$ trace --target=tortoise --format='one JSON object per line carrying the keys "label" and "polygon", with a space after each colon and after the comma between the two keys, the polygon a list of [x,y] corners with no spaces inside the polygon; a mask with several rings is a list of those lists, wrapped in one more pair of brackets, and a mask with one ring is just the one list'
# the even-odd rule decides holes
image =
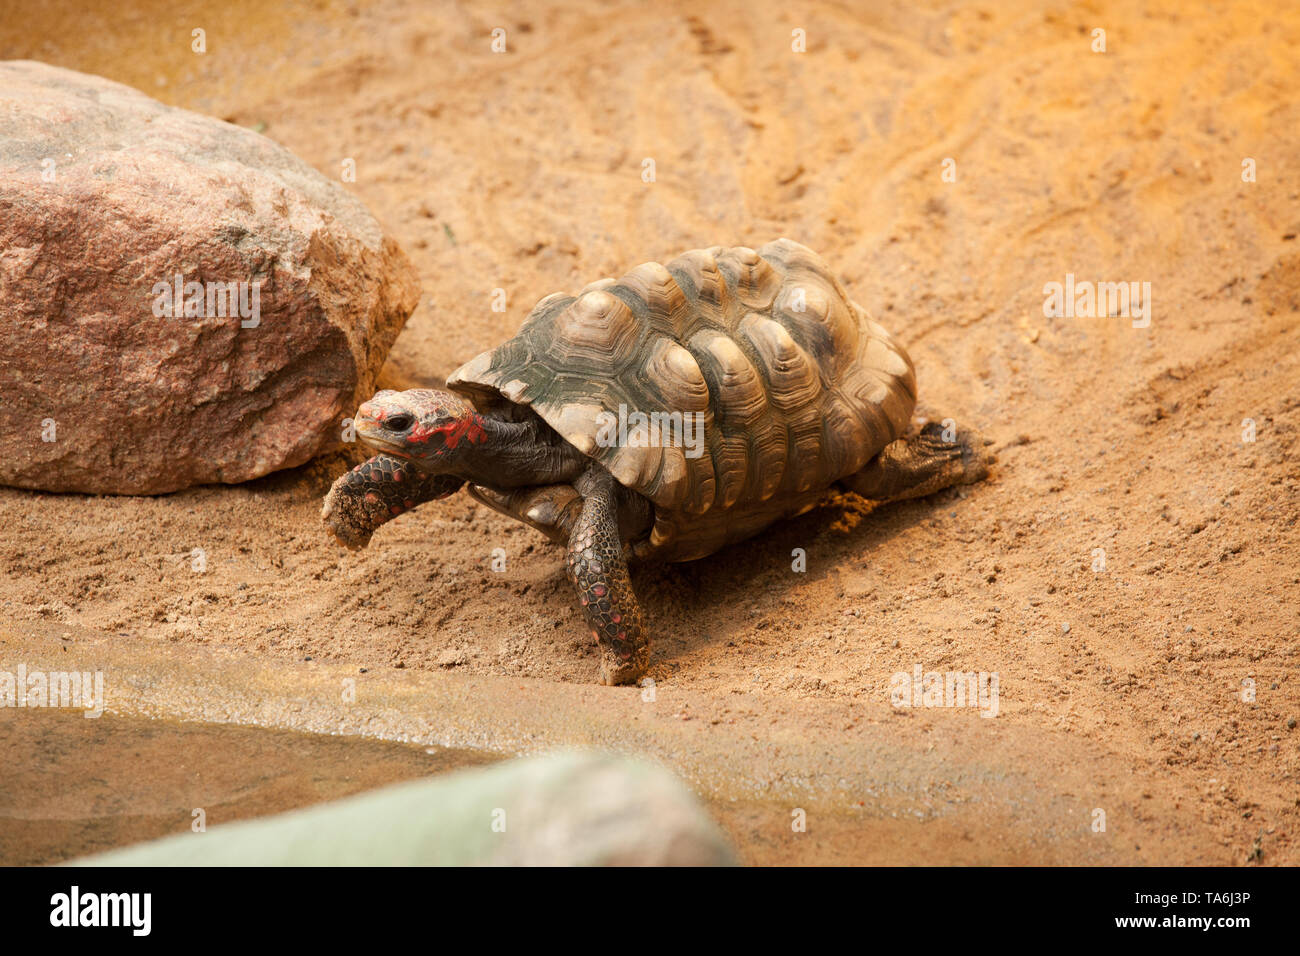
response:
{"label": "tortoise", "polygon": [[648,637],[629,578],[628,560],[690,561],[756,534],[777,520],[806,512],[835,484],[878,502],[912,498],[986,477],[989,460],[977,431],[952,425],[909,428],[916,399],[915,369],[905,349],[858,306],[822,260],[806,246],[780,238],[758,249],[717,247],[687,252],[665,265],[645,262],[620,278],[595,281],[576,296],[556,293],[539,300],[514,337],[455,370],[442,389],[382,390],[360,406],[354,420],[358,439],[378,454],[338,479],[326,498],[322,516],[341,544],[363,547],[379,525],[423,502],[448,496],[464,486],[476,500],[539,531],[567,548],[567,570],[592,635],[602,649],[600,680],[608,685],[635,682],[646,671]]}

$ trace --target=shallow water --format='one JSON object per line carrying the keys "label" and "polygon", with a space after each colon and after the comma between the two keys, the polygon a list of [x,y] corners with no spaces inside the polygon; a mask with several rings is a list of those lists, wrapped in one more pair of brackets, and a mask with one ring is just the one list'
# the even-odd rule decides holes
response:
{"label": "shallow water", "polygon": [[0,781],[0,865],[50,864],[113,848],[191,830],[200,816],[207,826],[289,810],[401,781],[493,762],[496,757],[472,751],[422,747],[365,738],[321,735],[235,725],[203,724],[110,715],[88,720],[78,711],[0,710],[0,753],[6,755]]}

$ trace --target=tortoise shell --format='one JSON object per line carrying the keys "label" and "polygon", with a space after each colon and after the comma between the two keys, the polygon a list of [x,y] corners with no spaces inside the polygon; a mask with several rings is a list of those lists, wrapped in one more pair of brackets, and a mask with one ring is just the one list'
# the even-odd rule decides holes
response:
{"label": "tortoise shell", "polygon": [[[485,410],[512,403],[530,408],[580,451],[604,465],[619,482],[647,497],[655,506],[655,523],[648,541],[633,542],[636,555],[690,560],[751,535],[777,519],[809,510],[834,481],[856,471],[907,429],[916,398],[914,369],[908,354],[850,298],[822,260],[806,246],[780,238],[757,251],[744,247],[691,250],[667,264],[643,263],[618,280],[601,279],[574,296],[556,293],[539,301],[514,337],[455,370],[446,383]],[[610,421],[636,422],[633,413],[693,414],[692,424],[703,425],[696,458],[671,432],[611,442]]]}

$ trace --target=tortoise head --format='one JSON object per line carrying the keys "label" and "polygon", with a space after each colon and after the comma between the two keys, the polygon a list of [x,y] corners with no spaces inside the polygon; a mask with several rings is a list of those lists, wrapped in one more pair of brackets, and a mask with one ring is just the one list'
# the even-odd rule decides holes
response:
{"label": "tortoise head", "polygon": [[449,472],[466,452],[488,440],[484,419],[469,401],[448,391],[433,389],[415,389],[404,391],[381,390],[360,406],[354,420],[358,438],[366,445],[378,451],[408,460],[426,472]]}

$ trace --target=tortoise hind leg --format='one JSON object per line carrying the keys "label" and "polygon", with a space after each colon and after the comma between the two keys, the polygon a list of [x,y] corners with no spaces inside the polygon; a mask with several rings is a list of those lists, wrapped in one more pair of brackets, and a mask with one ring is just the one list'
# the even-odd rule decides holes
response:
{"label": "tortoise hind leg", "polygon": [[632,589],[624,552],[624,541],[621,532],[620,513],[624,508],[618,484],[604,469],[596,466],[584,474],[578,483],[578,490],[583,496],[582,509],[572,529],[568,547],[567,569],[576,589],[586,622],[601,649],[601,682],[608,685],[634,683],[644,672],[649,654],[640,608]]}
{"label": "tortoise hind leg", "polygon": [[893,501],[924,496],[954,485],[975,483],[988,476],[989,457],[984,450],[985,442],[978,432],[967,428],[956,428],[952,441],[945,441],[942,427],[936,422],[926,424],[918,434],[897,440],[888,445],[859,471],[840,480],[841,484],[865,498],[877,501]]}

